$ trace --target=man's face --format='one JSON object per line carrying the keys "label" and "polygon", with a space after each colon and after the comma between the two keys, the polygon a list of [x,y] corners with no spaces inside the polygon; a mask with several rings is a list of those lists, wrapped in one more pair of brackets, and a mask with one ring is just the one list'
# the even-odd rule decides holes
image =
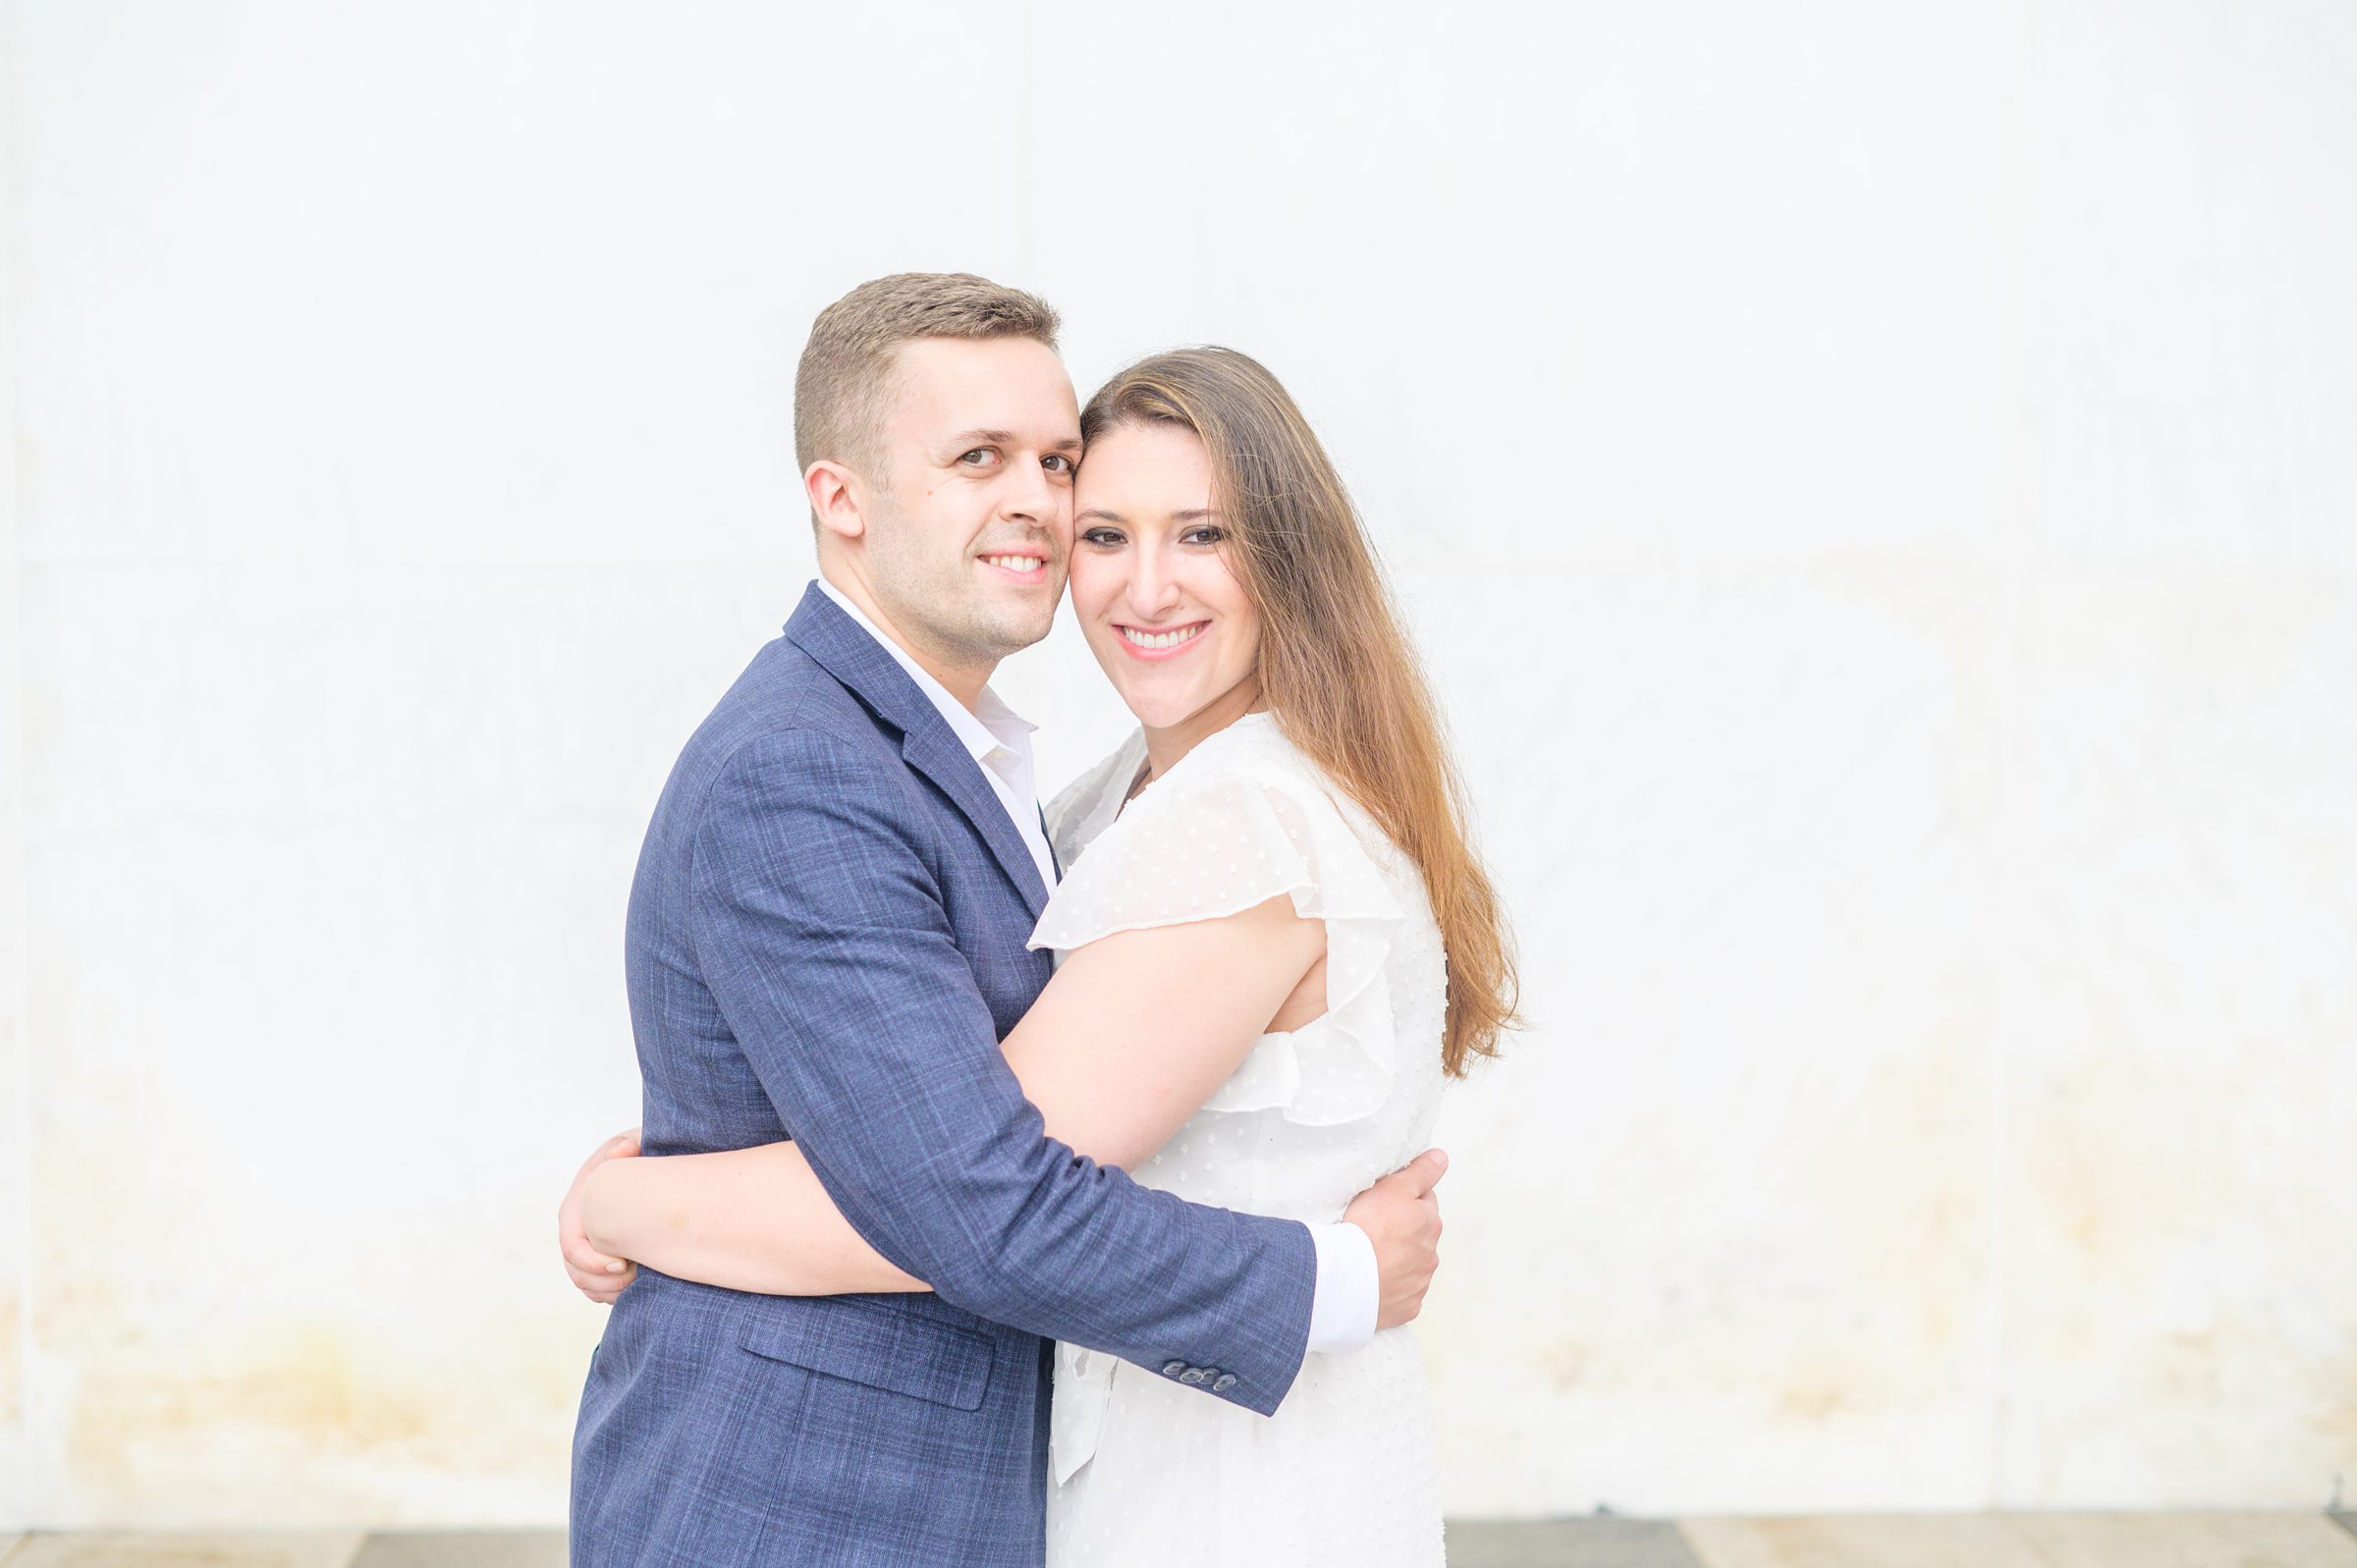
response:
{"label": "man's face", "polygon": [[1073,478],[1081,448],[1074,391],[1059,356],[1037,341],[1014,338],[978,341],[931,339],[904,344],[898,350],[894,400],[883,429],[884,471],[866,503],[865,550],[869,585],[879,606],[903,635],[935,657],[960,669],[988,665],[1046,636],[1063,589],[1072,531]]}

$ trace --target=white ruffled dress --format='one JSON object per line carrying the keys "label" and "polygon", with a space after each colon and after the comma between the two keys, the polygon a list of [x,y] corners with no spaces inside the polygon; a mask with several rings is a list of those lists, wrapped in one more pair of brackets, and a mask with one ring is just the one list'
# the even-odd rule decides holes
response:
{"label": "white ruffled dress", "polygon": [[[1207,738],[1124,809],[1146,753],[1141,733],[1070,786],[1050,809],[1050,834],[1066,872],[1030,943],[1064,952],[1115,932],[1218,918],[1288,892],[1302,915],[1326,922],[1328,1012],[1298,1030],[1263,1036],[1222,1089],[1135,1175],[1140,1182],[1207,1205],[1308,1221],[1337,1220],[1354,1195],[1427,1147],[1441,1094],[1445,974],[1441,939],[1414,867],[1264,714],[1251,715]],[[1054,1568],[1262,1567],[1422,1568],[1444,1562],[1435,1435],[1419,1354],[1409,1329],[1398,1328],[1349,1353],[1311,1356],[1277,1414],[1268,1419],[1097,1352],[1058,1345],[1052,1412],[1047,1562]]]}

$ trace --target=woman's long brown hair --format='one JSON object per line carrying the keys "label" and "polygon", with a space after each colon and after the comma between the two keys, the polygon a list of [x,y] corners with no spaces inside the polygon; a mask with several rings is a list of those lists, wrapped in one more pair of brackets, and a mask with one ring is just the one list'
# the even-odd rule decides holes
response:
{"label": "woman's long brown hair", "polygon": [[1513,953],[1493,885],[1471,846],[1463,788],[1445,748],[1429,688],[1398,621],[1355,508],[1320,442],[1281,384],[1258,361],[1231,350],[1207,347],[1153,354],[1119,373],[1091,399],[1080,419],[1085,443],[1125,424],[1154,423],[1184,427],[1202,440],[1214,472],[1214,496],[1232,542],[1225,558],[1262,616],[1256,673],[1264,701],[1283,731],[1370,815],[1421,873],[1444,944],[1448,985],[1442,1062],[1450,1075],[1463,1077],[1471,1057],[1497,1055],[1499,1035],[1516,1022],[1517,979]]}

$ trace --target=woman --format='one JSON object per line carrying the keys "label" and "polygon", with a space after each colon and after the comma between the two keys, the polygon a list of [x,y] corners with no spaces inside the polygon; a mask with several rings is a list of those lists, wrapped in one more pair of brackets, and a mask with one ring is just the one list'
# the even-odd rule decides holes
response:
{"label": "woman", "polygon": [[[1260,364],[1232,351],[1205,349],[1153,355],[1116,376],[1084,409],[1069,591],[1091,648],[1142,730],[1066,792],[1049,814],[1065,875],[1030,944],[1057,949],[1064,967],[1004,1048],[1052,1135],[1146,1183],[1205,1204],[1312,1221],[1337,1218],[1351,1196],[1425,1147],[1446,1076],[1458,1075],[1512,1022],[1513,967],[1492,887],[1472,852],[1428,696],[1345,491],[1294,404]],[[1271,1420],[1096,1353],[1059,1346],[1052,1410],[1048,1561],[1072,1565],[1231,1562],[1439,1564],[1442,1554],[1434,1439],[1416,1346],[1402,1327],[1348,1355],[1312,1357]],[[594,1244],[676,1275],[733,1288],[794,1295],[926,1289],[872,1251],[833,1208],[793,1144],[760,1150],[602,1163],[588,1176],[582,1212]],[[1246,961],[1208,976],[1200,1000],[1123,989],[1124,964],[1168,975],[1168,947],[1233,922],[1253,935]],[[1239,1021],[1176,1059],[1141,1060],[1119,1050],[1123,1008],[1198,1005]],[[1061,1030],[1113,1048],[1044,1053],[1038,1043]]]}

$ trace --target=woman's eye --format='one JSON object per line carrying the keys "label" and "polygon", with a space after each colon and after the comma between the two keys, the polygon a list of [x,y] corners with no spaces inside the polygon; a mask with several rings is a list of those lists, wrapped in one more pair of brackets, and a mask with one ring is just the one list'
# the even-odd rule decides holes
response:
{"label": "woman's eye", "polygon": [[1083,542],[1100,547],[1116,546],[1123,542],[1123,537],[1118,531],[1107,528],[1092,528],[1083,532],[1080,537]]}
{"label": "woman's eye", "polygon": [[1184,536],[1187,542],[1206,545],[1215,545],[1224,542],[1226,536],[1224,530],[1216,526],[1204,525],[1190,530]]}

